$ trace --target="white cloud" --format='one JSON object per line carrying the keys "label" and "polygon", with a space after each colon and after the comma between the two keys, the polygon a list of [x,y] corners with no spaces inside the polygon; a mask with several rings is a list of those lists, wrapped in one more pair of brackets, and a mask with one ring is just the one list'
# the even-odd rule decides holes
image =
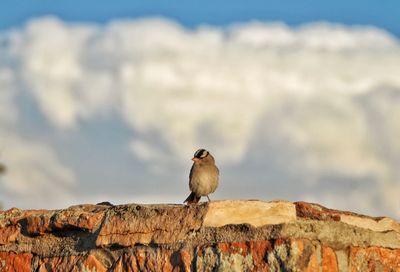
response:
{"label": "white cloud", "polygon": [[76,178],[73,172],[61,163],[52,149],[45,144],[27,140],[20,137],[17,133],[3,130],[0,134],[1,139],[0,148],[0,157],[1,161],[6,167],[6,172],[0,179],[0,184],[1,192],[0,197],[7,200],[7,204],[22,207],[39,208],[45,206],[49,208],[60,207],[60,203],[67,203],[73,199],[72,189],[76,182]]}
{"label": "white cloud", "polygon": [[[263,157],[280,155],[269,153],[264,147],[281,141],[280,151],[299,159],[286,161],[287,171],[300,168],[299,183],[318,184],[326,175],[346,178],[356,183],[372,179],[374,187],[367,190],[381,201],[380,208],[398,216],[398,208],[385,198],[394,191],[400,194],[397,184],[400,180],[398,167],[400,150],[399,104],[400,100],[400,48],[398,39],[383,31],[372,27],[356,27],[319,23],[293,28],[280,23],[269,24],[258,22],[238,24],[225,29],[214,27],[205,27],[189,30],[168,20],[158,18],[138,20],[115,21],[105,26],[78,24],[68,24],[51,17],[32,21],[9,37],[10,57],[18,66],[5,66],[5,72],[0,72],[0,80],[15,77],[23,80],[23,84],[13,87],[33,97],[43,114],[56,129],[66,130],[78,126],[81,121],[89,122],[102,115],[117,113],[135,133],[129,149],[151,167],[168,161],[176,164],[186,160],[197,147],[206,147],[212,150],[222,165],[239,165],[251,157],[249,146],[259,143],[257,149],[250,149]],[[353,203],[359,207],[372,207],[367,197]],[[327,199],[337,199],[328,192],[323,192]],[[307,195],[319,194],[322,189],[318,188]],[[71,180],[66,173],[63,180]]]}
{"label": "white cloud", "polygon": [[330,51],[334,52],[350,50],[385,50],[392,49],[397,50],[398,44],[396,40],[389,34],[382,30],[371,27],[352,27],[344,26],[339,24],[325,23],[324,22],[307,24],[296,28],[291,28],[284,24],[280,23],[271,23],[253,22],[251,23],[238,24],[230,28],[230,36],[234,42],[248,47],[257,48],[272,48],[280,50],[302,50],[306,49]]}
{"label": "white cloud", "polygon": [[15,122],[17,118],[17,110],[14,102],[15,92],[14,93],[15,88],[13,74],[12,69],[2,68],[0,63],[0,88],[1,86],[0,93],[0,124],[7,125],[5,124],[10,124]]}
{"label": "white cloud", "polygon": [[19,57],[21,77],[25,80],[26,86],[32,93],[46,116],[55,125],[61,128],[73,127],[79,119],[89,118],[93,114],[109,107],[114,95],[113,79],[108,70],[106,74],[95,69],[94,65],[90,68],[91,63],[84,63],[87,53],[91,51],[90,44],[91,40],[97,33],[98,29],[84,25],[69,26],[54,18],[43,19],[30,23],[20,34]]}
{"label": "white cloud", "polygon": [[[6,201],[8,207],[12,205],[14,206],[36,208],[47,206],[48,208],[60,207],[58,202],[64,203],[73,199],[71,192],[71,188],[75,185],[76,179],[72,170],[62,164],[52,148],[45,143],[30,139],[29,135],[25,135],[18,129],[22,112],[18,105],[18,98],[21,98],[22,94],[21,86],[29,86],[31,82],[20,82],[23,75],[17,67],[18,59],[23,57],[20,50],[20,41],[15,33],[9,33],[8,39],[4,33],[0,33],[0,40],[7,41],[10,45],[9,47],[0,45],[0,162],[6,166],[6,172],[0,176],[0,201]],[[59,104],[63,101],[54,101]],[[48,117],[51,118],[53,111]]]}

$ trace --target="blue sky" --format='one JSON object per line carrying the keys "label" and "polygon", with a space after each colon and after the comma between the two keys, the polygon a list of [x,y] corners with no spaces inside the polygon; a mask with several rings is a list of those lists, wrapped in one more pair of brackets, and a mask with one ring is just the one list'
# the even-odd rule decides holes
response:
{"label": "blue sky", "polygon": [[0,179],[0,203],[6,208],[62,208],[74,204],[107,201],[114,203],[182,203],[188,193],[188,173],[191,166],[191,157],[197,148],[206,148],[215,156],[221,175],[220,187],[210,199],[279,199],[311,201],[333,208],[349,210],[374,215],[389,215],[399,218],[400,166],[400,46],[399,1],[91,1],[14,1],[2,0],[0,4],[0,163],[7,165],[7,171]]}
{"label": "blue sky", "polygon": [[24,1],[2,0],[0,6],[0,29],[5,29],[10,27],[19,26],[31,18],[50,14],[55,15],[66,21],[74,21],[104,23],[116,18],[131,18],[153,16],[166,16],[186,26],[193,27],[203,24],[224,25],[240,21],[258,20],[265,21],[283,21],[290,25],[295,25],[317,21],[327,21],[353,25],[373,25],[385,29],[398,36],[400,35],[400,21],[399,17],[400,7],[400,2],[395,0],[387,1],[366,1],[360,0],[348,1],[344,0],[332,1],[261,1],[231,1],[227,0],[215,1],[210,0],[204,1],[184,1],[180,0],[164,1],[131,1],[127,0],[105,1],[88,0],[84,1],[75,0],[67,1],[54,1],[50,0],[34,1]]}

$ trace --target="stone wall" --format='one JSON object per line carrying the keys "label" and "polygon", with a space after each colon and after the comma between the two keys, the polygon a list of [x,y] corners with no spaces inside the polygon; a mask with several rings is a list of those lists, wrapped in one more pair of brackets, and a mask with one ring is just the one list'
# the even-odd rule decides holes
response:
{"label": "stone wall", "polygon": [[191,206],[179,205],[143,205],[135,204],[114,206],[105,204],[75,206],[62,210],[26,210],[12,209],[0,213],[0,271],[400,271],[400,224],[388,217],[376,218],[324,208],[320,205],[301,202],[294,203],[282,201],[265,202],[259,201],[212,201],[214,202]]}

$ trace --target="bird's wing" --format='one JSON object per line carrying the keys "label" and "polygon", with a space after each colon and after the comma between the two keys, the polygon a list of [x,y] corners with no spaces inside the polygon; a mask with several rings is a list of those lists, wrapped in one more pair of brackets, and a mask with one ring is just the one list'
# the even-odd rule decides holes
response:
{"label": "bird's wing", "polygon": [[189,176],[189,180],[193,179],[192,178],[193,172],[194,164],[193,164],[190,171]]}

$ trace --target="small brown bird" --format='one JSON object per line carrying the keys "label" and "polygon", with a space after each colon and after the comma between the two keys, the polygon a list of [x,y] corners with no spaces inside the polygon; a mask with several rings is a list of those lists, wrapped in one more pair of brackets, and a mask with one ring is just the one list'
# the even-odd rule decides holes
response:
{"label": "small brown bird", "polygon": [[207,150],[203,149],[198,149],[195,153],[192,159],[194,162],[191,168],[189,178],[189,186],[191,193],[184,202],[190,204],[199,203],[201,196],[206,196],[210,202],[209,194],[213,193],[216,189],[218,185],[219,181],[219,170],[215,164],[215,161],[213,157]]}

